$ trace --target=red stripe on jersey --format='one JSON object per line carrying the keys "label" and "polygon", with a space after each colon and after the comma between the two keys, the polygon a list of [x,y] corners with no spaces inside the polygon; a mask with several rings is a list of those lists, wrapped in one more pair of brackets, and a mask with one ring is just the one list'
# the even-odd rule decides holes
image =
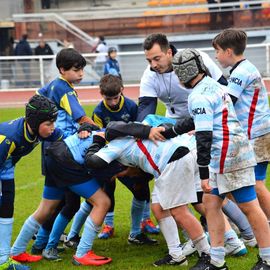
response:
{"label": "red stripe on jersey", "polygon": [[228,111],[226,107],[222,112],[222,118],[223,136],[223,142],[221,151],[220,168],[220,173],[223,173],[224,169],[224,166],[227,153],[229,142],[229,129],[227,124],[228,116]]}
{"label": "red stripe on jersey", "polygon": [[248,139],[252,138],[251,137],[251,131],[252,125],[254,118],[255,111],[258,99],[259,93],[259,88],[258,88],[256,89],[255,89],[252,101],[250,108],[248,120]]}
{"label": "red stripe on jersey", "polygon": [[154,170],[158,172],[160,174],[161,174],[158,167],[155,163],[150,154],[143,143],[141,139],[138,139],[137,142],[137,144],[140,149],[146,157],[148,161]]}

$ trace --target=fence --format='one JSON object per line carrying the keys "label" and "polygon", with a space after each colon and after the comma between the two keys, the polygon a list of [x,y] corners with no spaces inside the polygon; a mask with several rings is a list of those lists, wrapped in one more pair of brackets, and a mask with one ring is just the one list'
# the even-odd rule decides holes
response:
{"label": "fence", "polygon": [[[55,64],[55,56],[13,56],[7,57],[2,56],[0,59],[0,89],[15,89],[38,88],[55,78],[59,74]],[[125,84],[138,84],[145,68],[147,67],[147,62],[145,59],[144,52],[135,52],[119,52],[118,57],[121,73]],[[245,55],[250,61],[256,65],[263,77],[270,77],[270,43],[260,44],[248,45],[246,51]],[[100,79],[100,76],[95,69],[95,59],[98,54],[83,54],[87,61],[87,65],[84,70],[85,72],[84,78],[80,85],[84,86],[97,85]],[[212,59],[215,60],[215,53],[213,48],[200,48],[200,50],[207,52]],[[228,70],[223,70],[224,75],[228,75]]]}

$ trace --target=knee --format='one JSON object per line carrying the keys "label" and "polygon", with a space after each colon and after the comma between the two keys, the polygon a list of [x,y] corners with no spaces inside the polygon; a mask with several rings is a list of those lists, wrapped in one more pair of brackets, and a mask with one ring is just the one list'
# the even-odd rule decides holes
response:
{"label": "knee", "polygon": [[100,203],[98,203],[100,207],[108,212],[109,208],[110,210],[111,205],[111,201],[109,197],[108,196],[104,196],[104,197],[103,199],[98,202]]}
{"label": "knee", "polygon": [[266,189],[264,182],[265,181],[256,181],[256,187],[255,185],[257,195],[259,196],[257,197],[261,196]]}
{"label": "knee", "polygon": [[166,210],[163,210],[161,206],[159,205],[161,204],[155,203],[153,204],[151,204],[151,208],[152,212],[154,215],[157,221],[161,220],[161,219],[166,217],[169,216],[170,216],[170,212]]}

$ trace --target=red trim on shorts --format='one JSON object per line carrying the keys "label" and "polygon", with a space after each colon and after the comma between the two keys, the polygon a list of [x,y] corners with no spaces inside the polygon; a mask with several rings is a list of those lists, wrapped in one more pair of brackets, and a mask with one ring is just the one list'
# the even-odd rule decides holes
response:
{"label": "red trim on shorts", "polygon": [[223,141],[221,153],[220,166],[220,173],[223,173],[224,169],[224,166],[226,157],[229,144],[229,129],[227,124],[228,118],[228,110],[226,107],[222,112],[222,118],[223,136]]}
{"label": "red trim on shorts", "polygon": [[158,172],[158,174],[161,174],[158,167],[155,163],[150,154],[143,143],[141,139],[139,139],[136,141],[138,146],[143,153],[146,157],[148,161],[154,170]]}
{"label": "red trim on shorts", "polygon": [[252,125],[254,118],[255,111],[258,99],[259,94],[259,90],[261,89],[257,88],[256,88],[254,92],[253,98],[252,101],[250,108],[248,120],[248,139],[252,138],[251,137],[251,131]]}

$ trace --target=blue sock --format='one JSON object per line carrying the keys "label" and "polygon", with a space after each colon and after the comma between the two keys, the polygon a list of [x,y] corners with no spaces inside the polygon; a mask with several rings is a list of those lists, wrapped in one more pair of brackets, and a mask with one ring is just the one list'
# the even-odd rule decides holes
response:
{"label": "blue sock", "polygon": [[51,231],[46,249],[55,248],[57,248],[60,238],[66,227],[70,221],[70,220],[60,213],[59,213],[55,220]]}
{"label": "blue sock", "polygon": [[95,225],[90,216],[88,216],[85,223],[84,229],[82,234],[81,239],[77,248],[76,255],[78,257],[83,257],[86,253],[92,249],[93,243],[94,240],[98,232],[100,231],[101,227],[102,226]]}
{"label": "blue sock", "polygon": [[37,232],[41,225],[35,220],[33,216],[29,216],[31,217],[28,217],[23,226],[12,247],[11,252],[12,255],[18,255],[26,251],[27,244],[29,243],[35,233]]}
{"label": "blue sock", "polygon": [[47,245],[50,233],[51,232],[43,228],[43,227],[42,225],[38,231],[35,242],[34,242],[33,246],[38,249],[44,249],[46,246]]}
{"label": "blue sock", "polygon": [[10,248],[12,233],[12,228],[14,219],[12,218],[0,218],[0,233],[1,237],[0,246],[0,265],[6,263],[4,262],[8,261],[10,254]]}
{"label": "blue sock", "polygon": [[254,236],[252,229],[245,215],[235,203],[230,200],[228,200],[227,204],[222,207],[223,212],[231,219],[234,224],[238,227],[242,237],[245,239],[252,239]]}
{"label": "blue sock", "polygon": [[266,261],[269,265],[270,263],[270,247],[266,247],[268,248],[259,248],[259,255],[263,261]]}
{"label": "blue sock", "polygon": [[114,212],[108,212],[105,217],[104,224],[108,225],[112,227],[114,227]]}
{"label": "blue sock", "polygon": [[145,220],[150,218],[150,202],[145,201],[145,204],[143,214],[142,220]]}
{"label": "blue sock", "polygon": [[130,236],[133,237],[134,237],[142,232],[141,231],[140,224],[143,216],[143,212],[145,207],[145,201],[140,201],[133,197],[132,205],[131,210],[131,227]]}
{"label": "blue sock", "polygon": [[212,247],[210,248],[211,264],[215,265],[217,267],[223,266],[225,261],[225,248],[221,246],[219,247]]}
{"label": "blue sock", "polygon": [[89,215],[91,211],[92,207],[91,205],[84,201],[81,205],[79,210],[78,211],[75,215],[73,221],[70,231],[67,237],[67,240],[69,240],[76,235],[79,235],[81,229],[86,220]]}

